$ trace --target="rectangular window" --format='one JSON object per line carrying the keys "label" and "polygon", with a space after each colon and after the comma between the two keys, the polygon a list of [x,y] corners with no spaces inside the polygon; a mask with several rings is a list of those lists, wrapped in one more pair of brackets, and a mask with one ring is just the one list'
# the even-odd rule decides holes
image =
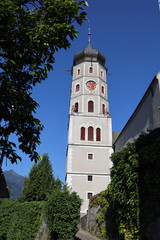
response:
{"label": "rectangular window", "polygon": [[88,155],[88,160],[93,160],[93,155],[94,154],[90,153]]}
{"label": "rectangular window", "polygon": [[93,179],[92,175],[88,175],[88,181],[93,181]]}
{"label": "rectangular window", "polygon": [[87,197],[88,199],[92,199],[91,198],[93,195],[93,193],[89,192],[88,191]]}

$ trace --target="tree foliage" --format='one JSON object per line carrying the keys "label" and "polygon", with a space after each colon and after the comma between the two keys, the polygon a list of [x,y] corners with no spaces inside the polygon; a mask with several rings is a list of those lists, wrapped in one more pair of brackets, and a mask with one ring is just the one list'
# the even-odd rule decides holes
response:
{"label": "tree foliage", "polygon": [[21,198],[20,197],[21,201],[42,201],[47,199],[47,194],[48,194],[55,190],[55,188],[61,188],[61,184],[59,180],[54,178],[53,173],[52,167],[47,154],[44,154],[39,162],[34,164],[30,171],[29,176],[27,177],[25,177],[24,183],[23,194]]}
{"label": "tree foliage", "polygon": [[40,227],[42,222],[43,214],[44,202],[32,202],[20,203],[16,200],[4,200],[0,205],[0,239],[15,240],[20,240],[24,239],[31,240],[35,239],[37,231],[38,231]]}
{"label": "tree foliage", "polygon": [[62,48],[66,49],[70,46],[71,42],[77,35],[76,24],[81,25],[86,18],[86,13],[82,8],[87,5],[87,1],[62,0],[64,1],[54,0],[6,0],[0,2],[0,26],[1,30],[0,45],[0,121],[0,167],[5,156],[13,163],[22,158],[16,152],[16,144],[8,139],[13,132],[17,135],[18,139],[19,147],[24,153],[28,154],[31,160],[38,161],[38,154],[36,150],[37,145],[40,144],[40,133],[43,127],[39,120],[33,116],[39,104],[32,99],[32,89],[35,84],[39,83],[47,78],[47,72],[53,69],[52,65],[55,61],[54,56],[55,52]]}
{"label": "tree foliage", "polygon": [[66,240],[73,237],[78,230],[77,225],[79,223],[80,213],[81,200],[78,195],[74,192],[71,193],[65,185],[62,188],[62,184],[59,179],[55,179],[52,172],[52,167],[47,154],[44,154],[39,162],[34,164],[28,176],[25,180],[22,197],[21,197],[16,200],[6,200],[0,201],[0,239],[6,240],[4,239],[10,240],[14,239],[19,240],[25,239],[30,240],[35,239],[37,233],[42,225],[42,221],[43,222],[47,223],[48,231],[52,233],[53,237],[52,239]]}
{"label": "tree foliage", "polygon": [[125,240],[152,239],[152,229],[146,238],[146,231],[148,227],[152,225],[154,221],[160,217],[160,207],[159,209],[160,193],[159,189],[160,183],[160,133],[160,129],[157,129],[149,134],[142,134],[135,142],[126,144],[128,145],[119,151],[112,154],[111,159],[113,162],[113,166],[111,170],[111,182],[105,192],[105,196],[107,201],[102,211],[105,217],[106,225],[106,238]]}
{"label": "tree foliage", "polygon": [[48,219],[47,224],[50,230],[52,231],[53,235],[53,239],[58,240],[62,240],[71,239],[75,234],[78,230],[77,226],[79,222],[80,216],[80,212],[81,200],[78,195],[74,192],[70,193],[68,189],[67,189],[65,185],[62,190],[60,189],[56,191],[53,191],[48,197],[45,208],[45,215],[46,215]]}

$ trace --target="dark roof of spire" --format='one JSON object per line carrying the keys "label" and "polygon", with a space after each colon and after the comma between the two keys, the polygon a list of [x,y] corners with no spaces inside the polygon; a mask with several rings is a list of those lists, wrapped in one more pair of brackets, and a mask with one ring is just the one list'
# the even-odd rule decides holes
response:
{"label": "dark roof of spire", "polygon": [[104,55],[98,51],[98,50],[91,47],[90,40],[87,47],[87,48],[84,49],[78,52],[74,55],[73,66],[74,66],[80,63],[85,61],[88,62],[98,62],[102,65],[104,66],[105,64],[106,59]]}

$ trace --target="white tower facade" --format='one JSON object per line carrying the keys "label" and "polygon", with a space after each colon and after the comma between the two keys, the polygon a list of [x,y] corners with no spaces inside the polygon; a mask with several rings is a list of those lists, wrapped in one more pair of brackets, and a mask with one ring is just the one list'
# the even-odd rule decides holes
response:
{"label": "white tower facade", "polygon": [[77,192],[80,197],[83,201],[81,209],[81,214],[85,214],[87,212],[89,200],[92,196],[103,190],[105,190],[110,181],[110,171],[111,165],[110,156],[112,152],[112,119],[109,114],[109,105],[108,101],[106,77],[107,69],[105,66],[105,57],[97,50],[92,48],[89,41],[88,47],[74,55],[74,58],[72,72],[73,77],[72,81],[69,117],[68,135],[67,158],[66,178],[66,182],[71,189],[73,191]]}

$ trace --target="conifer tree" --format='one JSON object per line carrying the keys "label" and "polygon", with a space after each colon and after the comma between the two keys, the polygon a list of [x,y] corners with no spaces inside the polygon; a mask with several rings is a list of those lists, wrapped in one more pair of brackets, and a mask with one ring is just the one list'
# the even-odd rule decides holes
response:
{"label": "conifer tree", "polygon": [[23,194],[21,199],[24,201],[39,201],[46,200],[47,196],[47,194],[51,192],[57,187],[61,187],[58,180],[55,180],[53,173],[52,167],[47,154],[44,154],[39,162],[34,164],[30,172],[28,177],[25,177],[24,183]]}

